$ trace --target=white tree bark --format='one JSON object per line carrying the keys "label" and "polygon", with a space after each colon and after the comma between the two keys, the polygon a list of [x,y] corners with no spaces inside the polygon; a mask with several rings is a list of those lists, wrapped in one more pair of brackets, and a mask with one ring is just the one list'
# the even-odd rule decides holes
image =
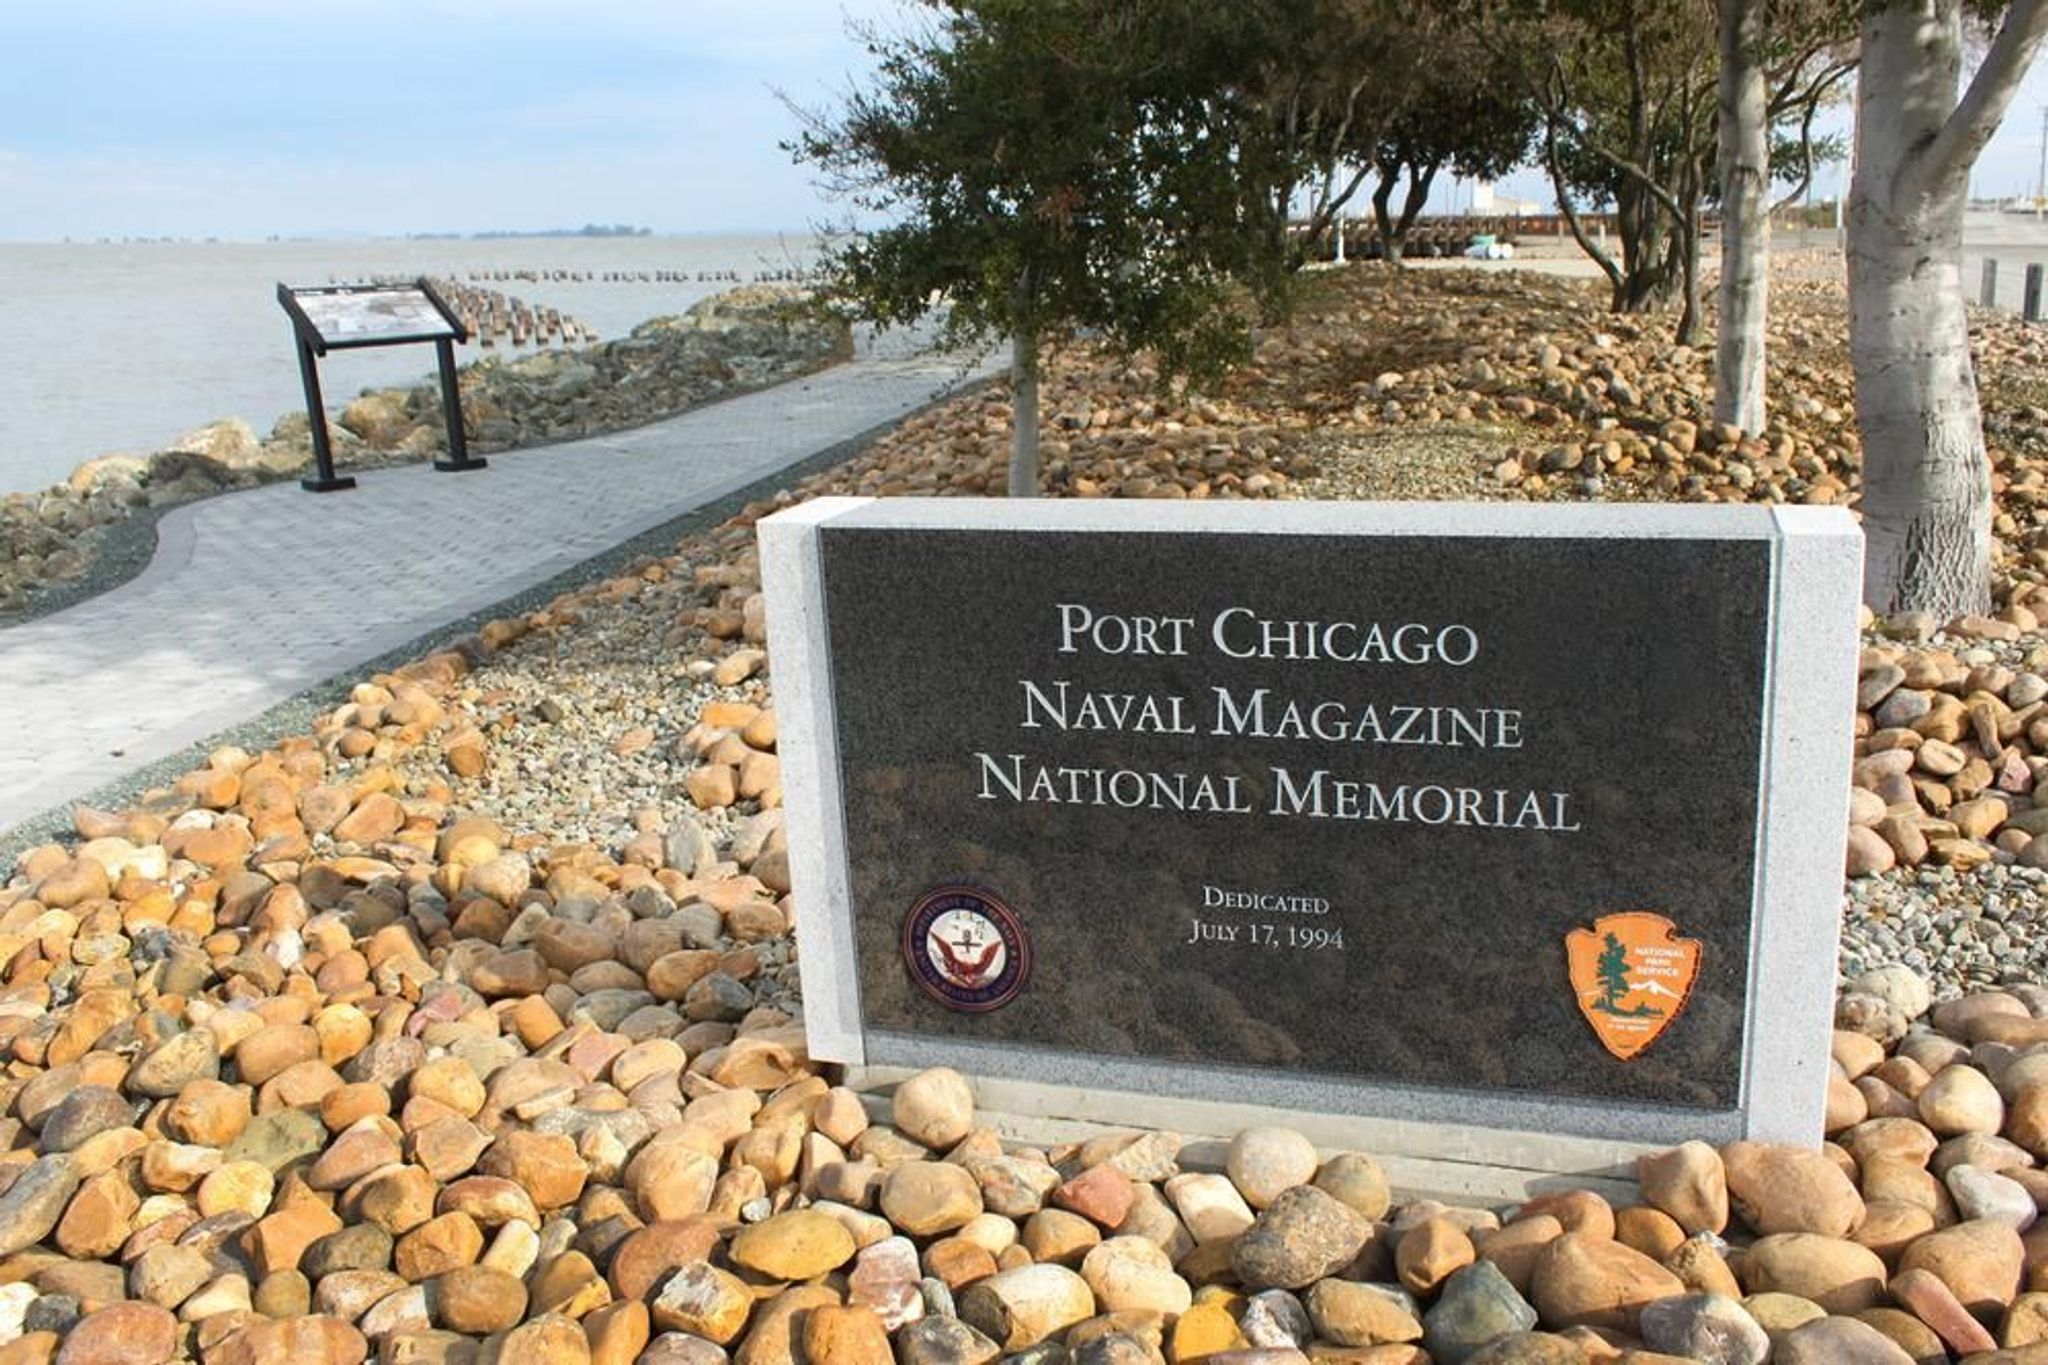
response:
{"label": "white tree bark", "polygon": [[1714,407],[1715,419],[1754,434],[1766,429],[1766,326],[1768,311],[1769,228],[1769,122],[1766,78],[1761,55],[1766,25],[1764,0],[1719,0],[1720,56],[1718,96],[1722,246]]}
{"label": "white tree bark", "polygon": [[1007,493],[1012,497],[1036,497],[1040,492],[1038,396],[1039,390],[1036,338],[1026,327],[1019,326],[1013,334],[1011,364],[1013,428]]}
{"label": "white tree bark", "polygon": [[1996,127],[2048,30],[2048,0],[2013,0],[1967,93],[1957,96],[1963,42],[1960,0],[1899,0],[1867,9],[1862,34],[1857,125],[1859,156],[1847,207],[1851,345],[1864,461],[1865,599],[1875,611],[1927,610],[1945,618],[1989,609],[1992,504],[1989,472],[1967,330],[1960,262],[1969,170]]}

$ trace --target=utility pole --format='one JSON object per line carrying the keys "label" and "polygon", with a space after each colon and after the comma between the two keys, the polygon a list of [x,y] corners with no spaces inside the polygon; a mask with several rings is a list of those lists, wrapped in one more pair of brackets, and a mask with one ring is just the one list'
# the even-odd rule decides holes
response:
{"label": "utility pole", "polygon": [[2043,104],[2042,109],[2043,118],[2040,151],[2040,157],[2034,206],[2037,222],[2043,217],[2044,204],[2048,204],[2048,104]]}

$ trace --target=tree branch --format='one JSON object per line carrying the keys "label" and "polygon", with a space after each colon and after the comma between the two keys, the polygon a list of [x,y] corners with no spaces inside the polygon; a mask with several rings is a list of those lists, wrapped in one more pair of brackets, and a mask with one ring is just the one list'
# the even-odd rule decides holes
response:
{"label": "tree branch", "polygon": [[1679,200],[1665,187],[1655,180],[1648,170],[1636,162],[1613,151],[1602,144],[1586,137],[1574,127],[1572,133],[1575,140],[1589,152],[1624,174],[1636,180],[1663,209],[1677,222],[1683,222],[1685,215]]}
{"label": "tree branch", "polygon": [[1799,140],[1801,175],[1795,186],[1768,208],[1767,215],[1774,215],[1803,196],[1812,183],[1814,166],[1812,127],[1820,100],[1816,98],[1807,103],[1800,123]]}
{"label": "tree branch", "polygon": [[1558,206],[1575,241],[1586,255],[1595,261],[1609,280],[1612,288],[1618,292],[1623,286],[1622,272],[1613,259],[1587,236],[1570,193],[1557,153],[1554,123],[1546,118],[1545,141],[1545,156]]}
{"label": "tree branch", "polygon": [[1929,197],[1965,178],[1996,130],[2048,33],[2048,0],[2013,0],[1967,90],[1932,142],[1915,162],[1909,184],[1913,193]]}

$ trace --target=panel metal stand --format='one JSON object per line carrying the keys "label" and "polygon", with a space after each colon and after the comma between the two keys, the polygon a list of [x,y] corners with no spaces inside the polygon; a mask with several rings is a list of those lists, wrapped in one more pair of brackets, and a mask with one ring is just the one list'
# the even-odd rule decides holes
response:
{"label": "panel metal stand", "polygon": [[316,470],[315,475],[301,480],[301,487],[312,492],[321,493],[354,489],[358,483],[353,477],[337,475],[334,466],[329,428],[326,419],[315,355],[310,344],[301,335],[296,345],[307,405],[310,435]]}
{"label": "panel metal stand", "polygon": [[487,468],[488,461],[480,456],[472,457],[468,451],[460,402],[452,340],[444,337],[436,341],[439,381],[448,441],[448,457],[434,462],[434,469],[444,472],[457,472]]}

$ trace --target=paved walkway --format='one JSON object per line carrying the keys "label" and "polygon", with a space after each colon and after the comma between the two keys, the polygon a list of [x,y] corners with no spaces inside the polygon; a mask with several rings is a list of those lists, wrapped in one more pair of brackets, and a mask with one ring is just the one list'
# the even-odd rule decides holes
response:
{"label": "paved walkway", "polygon": [[174,510],[160,521],[157,556],[138,578],[68,610],[0,633],[0,831],[244,720],[304,689],[527,588],[622,542],[919,407],[962,378],[959,361],[919,355],[901,345],[828,371],[631,431],[491,457],[488,471],[444,475],[423,465],[360,473],[357,490],[316,496],[289,482],[224,496]]}

